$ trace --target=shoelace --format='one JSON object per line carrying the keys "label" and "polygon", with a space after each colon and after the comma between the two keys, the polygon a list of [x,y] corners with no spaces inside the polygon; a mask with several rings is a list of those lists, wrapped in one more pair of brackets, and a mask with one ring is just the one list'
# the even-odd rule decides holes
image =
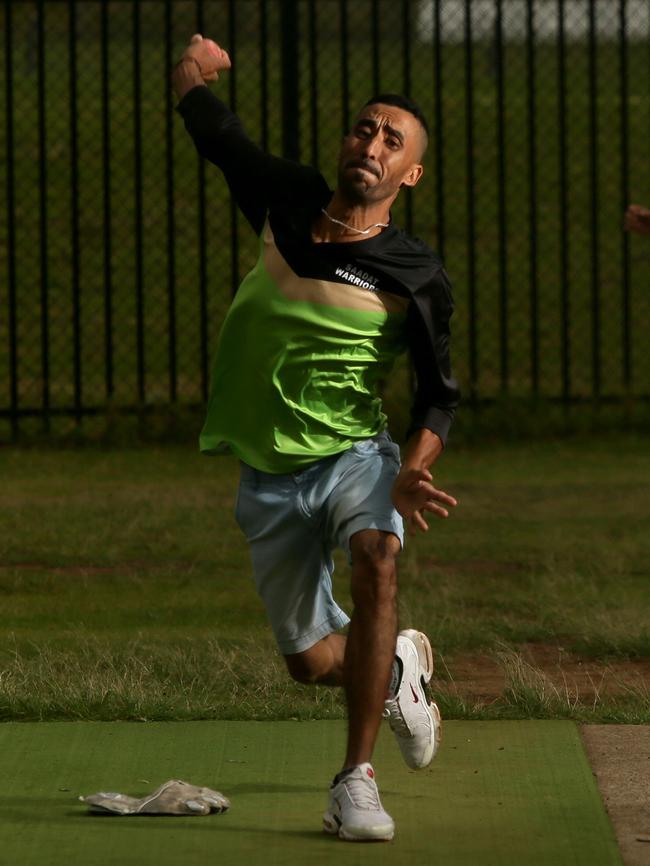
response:
{"label": "shoelace", "polygon": [[391,729],[400,736],[411,737],[412,734],[406,722],[402,713],[397,699],[389,699],[385,701],[384,716],[388,718]]}
{"label": "shoelace", "polygon": [[352,778],[348,777],[344,780],[344,784],[355,807],[368,810],[377,810],[381,809],[378,793],[376,785],[368,779],[356,777]]}

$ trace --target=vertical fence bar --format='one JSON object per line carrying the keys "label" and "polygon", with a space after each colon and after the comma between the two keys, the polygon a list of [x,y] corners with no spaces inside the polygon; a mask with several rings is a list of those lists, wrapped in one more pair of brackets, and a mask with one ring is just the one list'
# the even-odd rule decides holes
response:
{"label": "vertical fence bar", "polygon": [[[199,284],[199,348],[201,391],[202,398],[204,402],[208,399],[209,387],[209,355],[207,269],[207,222],[205,161],[200,155],[197,159],[198,211],[198,248]],[[205,25],[203,0],[197,0],[196,9],[196,22],[197,32],[203,34]]]}
{"label": "vertical fence bar", "polygon": [[411,16],[410,12],[411,8],[410,0],[402,0],[402,30],[403,48],[402,52],[403,62],[403,90],[405,96],[410,97],[412,88],[412,73],[411,42]]}
{"label": "vertical fence bar", "polygon": [[176,233],[174,199],[173,101],[171,88],[169,84],[169,71],[173,62],[172,8],[171,0],[165,0],[164,11],[164,40],[165,44],[162,79],[165,96],[166,119],[165,128],[166,194],[167,226],[167,292],[168,314],[168,358],[169,398],[173,404],[177,398],[177,348],[175,272],[176,268],[175,243]]}
{"label": "vertical fence bar", "polygon": [[[78,0],[67,0],[68,19],[70,216],[73,412],[79,425],[84,413],[81,259],[80,136],[77,32],[83,23]],[[557,0],[557,130],[559,149],[559,236],[561,325],[560,338],[562,397],[568,403],[572,392],[571,238],[569,228],[569,99],[570,50],[566,0]],[[48,204],[46,28],[46,0],[36,0],[37,56],[37,112],[39,159],[40,395],[43,429],[48,431],[51,414],[51,325]],[[597,4],[590,1],[587,42],[589,143],[587,153],[590,180],[589,221],[590,242],[591,360],[593,396],[598,399],[603,388],[601,263],[599,253],[601,226],[598,204],[600,166],[599,127],[599,57]],[[17,267],[14,72],[12,66],[14,37],[13,2],[5,2],[5,71],[8,361],[12,432],[17,435],[20,415],[20,357]],[[536,0],[526,0],[527,182],[529,245],[530,371],[533,394],[540,391],[538,142],[537,50],[535,35]],[[510,384],[509,296],[506,149],[507,125],[504,26],[505,2],[495,0],[496,119],[498,199],[497,203],[499,287],[500,379],[504,391]],[[111,181],[110,3],[100,3],[101,122],[104,268],[103,283],[106,397],[114,394],[114,293],[111,264],[113,252]],[[470,398],[478,397],[479,376],[476,238],[475,168],[473,157],[477,136],[473,84],[478,71],[473,46],[472,2],[464,0],[465,126],[467,198],[468,291]],[[145,402],[145,331],[141,60],[142,38],[139,2],[133,0],[135,267],[138,400]],[[169,349],[169,392],[172,402],[178,398],[173,140],[168,69],[164,70],[168,107],[166,131],[167,278]],[[439,253],[445,254],[445,154],[443,84],[442,0],[432,0],[435,123],[436,217]],[[630,202],[629,46],[627,36],[630,7],[626,0],[617,0],[618,82],[621,210]],[[199,206],[199,288],[202,393],[208,395],[207,215],[204,161],[198,161]],[[626,389],[632,386],[631,273],[629,236],[621,233],[621,303],[622,379]],[[311,158],[318,166],[318,10],[316,0],[310,0],[308,13]],[[349,126],[351,43],[348,0],[339,0],[342,121],[345,130]],[[261,103],[261,135],[263,147],[269,147],[268,70],[269,57],[268,0],[258,0],[260,21]],[[373,91],[380,90],[381,0],[369,0]],[[401,0],[403,84],[406,95],[412,90],[411,3]],[[236,209],[231,207],[233,290],[239,282],[239,241]],[[298,111],[288,112],[283,102],[287,138],[299,149]],[[165,58],[171,60],[173,0],[165,0]],[[234,54],[236,39],[236,2],[228,0],[229,51]],[[298,102],[298,75],[287,76],[287,95]],[[297,71],[298,18],[294,19],[292,55]],[[198,30],[204,30],[203,0],[196,0]],[[411,231],[412,202],[406,194],[406,228]],[[235,108],[235,71],[229,77],[231,105]],[[281,8],[297,13],[297,0],[286,0]]]}
{"label": "vertical fence bar", "polygon": [[45,47],[44,4],[43,0],[39,0],[37,7],[37,85],[39,156],[39,226],[40,296],[42,400],[41,402],[43,431],[47,433],[50,428],[50,374],[49,351],[49,278],[48,261],[47,160],[46,116],[45,95],[46,86],[45,75]]}
{"label": "vertical fence bar", "polygon": [[[620,187],[622,198],[620,209],[622,213],[628,205],[630,196],[628,88],[627,4],[626,0],[620,0],[618,36],[619,48],[619,81],[621,177]],[[621,287],[622,327],[622,376],[625,389],[629,390],[632,385],[630,299],[630,246],[628,232],[622,232],[622,264]]]}
{"label": "vertical fence bar", "polygon": [[[234,113],[237,109],[237,74],[236,51],[237,38],[236,21],[236,5],[235,0],[228,0],[228,44],[229,54],[233,64],[228,76],[230,108]],[[239,245],[238,222],[238,211],[234,198],[230,195],[230,219],[231,241],[231,291],[234,296],[239,284]]]}
{"label": "vertical fence bar", "polygon": [[434,158],[437,190],[436,199],[436,223],[437,249],[442,260],[444,261],[445,251],[445,201],[444,168],[444,129],[443,92],[443,69],[441,19],[441,0],[433,0],[433,39],[435,76],[434,81]]}
{"label": "vertical fence bar", "polygon": [[111,400],[114,391],[113,324],[112,247],[111,190],[111,155],[110,146],[111,136],[109,44],[110,40],[108,9],[108,3],[102,3],[100,24],[101,36],[101,78],[102,100],[102,178],[103,200],[103,229],[104,251],[103,261],[104,299],[105,384],[106,399]]}
{"label": "vertical fence bar", "polygon": [[536,96],[534,10],[534,0],[526,0],[526,79],[527,101],[528,200],[530,246],[529,251],[529,291],[530,313],[530,361],[531,383],[533,397],[539,394],[539,333],[538,270],[539,266],[538,247],[537,157],[536,126],[537,107]]}
{"label": "vertical fence bar", "polygon": [[598,86],[596,28],[596,3],[589,3],[588,54],[589,100],[589,167],[591,192],[590,239],[592,319],[592,382],[593,396],[598,399],[601,389],[600,332],[600,290],[598,190],[599,176],[598,125]]}
{"label": "vertical fence bar", "polygon": [[319,168],[319,119],[318,103],[318,48],[316,0],[309,0],[308,34],[309,44],[309,70],[310,104],[311,110],[310,117],[311,163],[315,168]]}
{"label": "vertical fence bar", "polygon": [[259,34],[260,62],[261,75],[260,88],[260,109],[261,147],[267,152],[269,148],[269,120],[268,115],[269,93],[268,83],[269,73],[268,46],[268,15],[267,0],[259,0],[260,29]]}
{"label": "vertical fence bar", "polygon": [[465,135],[466,157],[467,234],[468,288],[468,342],[469,364],[469,398],[474,403],[477,398],[478,368],[477,345],[477,320],[475,230],[475,208],[474,193],[475,182],[474,159],[474,117],[473,94],[473,66],[471,0],[465,0],[464,5],[465,92]]}
{"label": "vertical fence bar", "polygon": [[137,400],[142,405],[145,400],[145,362],[144,339],[144,267],[143,244],[143,204],[142,171],[141,68],[140,43],[140,4],[134,0],[132,7],[133,45],[133,107],[134,129],[134,222],[135,256],[136,325]]}
{"label": "vertical fence bar", "polygon": [[558,122],[559,144],[559,217],[560,239],[560,299],[561,321],[561,360],[562,398],[567,406],[570,396],[570,308],[569,275],[568,204],[567,126],[566,109],[566,55],[565,32],[565,0],[558,0],[558,42],[557,46],[558,58]]}
{"label": "vertical fence bar", "polygon": [[340,0],[339,5],[339,15],[341,42],[341,82],[342,104],[342,134],[345,135],[349,130],[349,105],[350,101],[349,82],[349,55],[348,50],[349,46],[348,29],[348,9],[347,0]]}
{"label": "vertical fence bar", "polygon": [[284,157],[297,161],[300,157],[300,144],[299,121],[300,116],[299,101],[299,63],[298,50],[299,40],[298,9],[296,0],[281,0],[281,32],[282,54],[281,58],[282,80],[282,101],[283,151]]}
{"label": "vertical fence bar", "polygon": [[82,414],[81,328],[80,256],[79,174],[78,133],[77,80],[77,0],[69,0],[69,76],[70,121],[71,221],[72,281],[73,342],[74,409],[77,425],[81,424]]}
{"label": "vertical fence bar", "polygon": [[371,7],[371,44],[372,82],[372,95],[378,95],[380,92],[380,29],[379,0],[372,0]]}
{"label": "vertical fence bar", "polygon": [[[407,97],[411,97],[412,83],[411,40],[410,41],[411,29],[410,0],[402,0],[401,16],[403,49],[402,51],[403,61],[403,92]],[[413,233],[413,190],[410,188],[405,188],[404,192],[405,196],[405,228],[408,233]]]}
{"label": "vertical fence bar", "polygon": [[5,16],[5,99],[6,108],[5,115],[7,150],[6,162],[7,176],[7,267],[9,364],[10,392],[10,418],[12,439],[17,437],[19,429],[18,362],[17,329],[17,312],[16,241],[15,175],[13,74],[13,28],[12,5],[9,1],[6,5]]}
{"label": "vertical fence bar", "polygon": [[497,176],[498,194],[497,199],[499,294],[500,367],[500,383],[502,392],[507,392],[509,384],[509,346],[508,315],[509,307],[507,262],[508,264],[506,198],[506,187],[505,152],[506,148],[505,121],[506,114],[505,105],[504,55],[503,36],[503,0],[496,0],[495,39],[496,82],[497,96],[496,102],[497,112]]}

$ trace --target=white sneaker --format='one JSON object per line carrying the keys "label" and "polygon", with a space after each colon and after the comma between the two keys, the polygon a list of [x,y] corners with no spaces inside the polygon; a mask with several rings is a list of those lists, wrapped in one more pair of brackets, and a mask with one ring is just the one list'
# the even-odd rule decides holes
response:
{"label": "white sneaker", "polygon": [[394,834],[394,823],[391,817],[383,810],[374,778],[374,770],[368,762],[356,767],[341,780],[330,788],[328,809],[323,816],[323,831],[336,835],[347,841],[390,841]]}
{"label": "white sneaker", "polygon": [[437,705],[428,698],[425,689],[433,674],[433,654],[428,638],[422,633],[409,628],[398,635],[396,650],[396,663],[401,669],[394,695],[385,702],[384,717],[388,718],[390,726],[394,733],[406,764],[413,769],[421,769],[429,765],[438,749],[441,731],[441,717]]}

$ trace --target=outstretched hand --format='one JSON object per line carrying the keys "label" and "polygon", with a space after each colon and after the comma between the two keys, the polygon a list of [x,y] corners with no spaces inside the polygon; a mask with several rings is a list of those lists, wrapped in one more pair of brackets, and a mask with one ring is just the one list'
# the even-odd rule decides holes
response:
{"label": "outstretched hand", "polygon": [[428,531],[428,525],[425,519],[426,511],[440,518],[447,518],[449,514],[447,507],[456,507],[457,501],[451,496],[433,485],[431,473],[425,469],[407,468],[403,467],[394,484],[392,492],[392,500],[395,507],[406,521],[412,535],[419,531]]}
{"label": "outstretched hand", "polygon": [[183,53],[181,60],[189,58],[197,62],[203,81],[217,81],[219,71],[231,68],[231,62],[227,52],[211,39],[205,38],[200,34],[193,34],[189,44]]}

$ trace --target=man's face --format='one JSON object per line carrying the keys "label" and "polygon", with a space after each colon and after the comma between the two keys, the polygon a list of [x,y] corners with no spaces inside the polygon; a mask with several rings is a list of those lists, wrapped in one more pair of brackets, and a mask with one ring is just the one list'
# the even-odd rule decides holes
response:
{"label": "man's face", "polygon": [[426,135],[419,122],[410,112],[395,106],[378,103],[363,108],[349,133],[344,138],[339,155],[338,174],[338,187],[351,201],[366,204],[395,198],[401,186],[415,186],[422,173],[420,160],[426,145]]}

